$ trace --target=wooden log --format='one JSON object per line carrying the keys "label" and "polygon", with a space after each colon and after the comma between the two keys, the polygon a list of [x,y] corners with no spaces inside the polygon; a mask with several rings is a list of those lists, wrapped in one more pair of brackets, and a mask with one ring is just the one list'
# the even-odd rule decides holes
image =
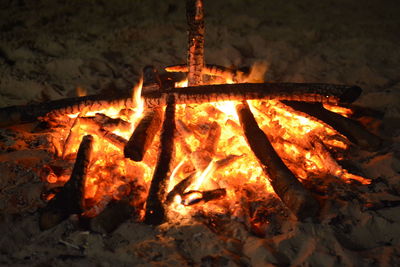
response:
{"label": "wooden log", "polygon": [[162,121],[162,109],[158,107],[147,111],[142,118],[133,132],[129,140],[124,149],[124,153],[125,157],[135,161],[142,161],[143,158],[146,152],[152,144],[153,140],[157,133],[160,129]]}
{"label": "wooden log", "polygon": [[97,122],[100,127],[104,129],[109,131],[113,131],[117,129],[121,131],[126,131],[130,130],[131,126],[131,123],[119,118],[112,118],[104,114],[100,113],[96,113],[93,119]]}
{"label": "wooden log", "polygon": [[174,187],[168,194],[166,198],[166,205],[170,205],[174,200],[174,198],[178,195],[182,195],[187,188],[192,184],[196,173],[192,173],[174,186]]}
{"label": "wooden log", "polygon": [[75,140],[79,137],[80,123],[80,116],[76,117],[71,127],[68,135],[64,142],[62,154],[62,158],[64,158],[71,152],[72,146]]}
{"label": "wooden log", "polygon": [[257,158],[264,172],[268,175],[271,185],[276,193],[287,207],[296,215],[299,220],[302,220],[309,217],[315,217],[319,210],[319,204],[313,197],[308,190],[303,187],[303,186],[283,162],[274,149],[265,133],[260,129],[254,117],[247,104],[245,102],[236,107],[241,125],[243,129],[246,139],[250,147]]}
{"label": "wooden log", "polygon": [[78,214],[83,212],[84,198],[84,188],[88,166],[90,162],[93,143],[93,137],[89,135],[84,136],[80,145],[75,163],[69,180],[65,184],[60,191],[54,198],[50,200],[46,207],[40,211],[39,225],[41,230],[45,230],[51,228],[66,219],[72,214]]}
{"label": "wooden log", "polygon": [[151,183],[148,196],[146,202],[146,208],[144,221],[146,224],[159,225],[165,221],[165,208],[166,191],[168,187],[169,178],[172,171],[171,164],[173,159],[174,147],[175,123],[175,101],[173,96],[170,96],[166,108],[161,132],[159,153],[156,166],[154,172]]}
{"label": "wooden log", "polygon": [[194,190],[187,192],[182,195],[182,200],[181,204],[188,206],[200,203],[200,202],[205,203],[210,201],[219,199],[225,196],[226,196],[226,189],[222,188],[218,188],[218,189],[203,191]]}
{"label": "wooden log", "polygon": [[321,104],[317,103],[311,103],[292,101],[281,101],[285,104],[296,110],[307,114],[320,120],[329,125],[339,132],[345,136],[353,143],[364,149],[372,151],[379,149],[382,144],[382,140],[377,136],[373,134],[368,131],[358,122],[348,118],[342,116],[334,112],[328,110],[324,108]]}
{"label": "wooden log", "polygon": [[127,145],[128,141],[123,137],[113,133],[107,130],[103,129],[100,129],[96,132],[98,133],[100,137],[102,137],[121,150],[123,150],[126,145]]}
{"label": "wooden log", "polygon": [[205,26],[204,21],[203,0],[186,0],[186,11],[188,27],[188,70],[189,68],[188,77],[188,82],[189,86],[196,86],[202,84],[202,69],[204,65],[204,42]]}
{"label": "wooden log", "polygon": [[[245,100],[260,99],[269,100],[273,99],[282,100],[291,100],[311,102],[318,102],[334,104],[343,104],[353,102],[361,93],[361,88],[353,86],[326,84],[294,83],[245,83],[241,84],[205,85],[201,86],[169,89],[167,93],[155,92],[147,92],[143,91],[142,96],[146,107],[151,107],[165,105],[167,99],[170,95],[174,95],[176,104],[191,104],[232,100]],[[134,108],[135,104],[130,94],[115,96],[94,95],[50,101],[38,104],[6,107],[0,109],[0,127],[29,122],[33,122],[42,116],[44,120],[53,120],[60,116],[77,113],[85,109],[89,111],[94,111],[108,108],[112,106],[117,109]]]}

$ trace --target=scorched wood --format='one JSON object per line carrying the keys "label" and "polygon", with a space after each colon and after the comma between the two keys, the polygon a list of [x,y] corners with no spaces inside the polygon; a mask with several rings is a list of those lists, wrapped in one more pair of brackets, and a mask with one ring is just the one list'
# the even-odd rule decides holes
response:
{"label": "scorched wood", "polygon": [[328,110],[324,108],[321,104],[317,103],[311,103],[292,101],[283,101],[283,103],[289,106],[298,111],[305,113],[322,121],[331,126],[336,130],[341,133],[345,136],[353,143],[365,149],[370,150],[378,150],[382,143],[382,140],[377,136],[373,134],[368,131],[358,122],[348,118],[342,116],[334,112]]}
{"label": "scorched wood", "polygon": [[203,0],[186,0],[186,11],[188,27],[188,70],[189,68],[188,77],[188,82],[189,86],[196,86],[202,84],[202,69],[204,65],[204,42],[205,26],[204,21]]}
{"label": "scorched wood", "polygon": [[287,207],[296,215],[298,219],[302,220],[306,218],[316,216],[319,210],[319,204],[313,197],[308,190],[303,187],[303,186],[283,162],[274,149],[265,133],[260,129],[246,102],[236,107],[241,124],[247,141],[250,147],[257,158],[263,170],[268,176],[273,189]]}
{"label": "scorched wood", "polygon": [[143,158],[145,153],[151,145],[157,133],[160,129],[162,121],[162,109],[158,107],[147,111],[135,129],[124,149],[124,153],[125,157],[135,161],[141,161]]}
{"label": "scorched wood", "polygon": [[39,223],[42,230],[48,229],[58,224],[62,221],[68,218],[69,215],[74,214],[79,214],[83,212],[84,188],[88,166],[90,162],[93,143],[93,138],[90,134],[83,137],[83,138],[78,150],[77,157],[70,178],[56,195],[53,199],[51,199],[45,208],[40,213],[40,219]]}
{"label": "scorched wood", "polygon": [[144,221],[146,224],[159,225],[165,221],[165,208],[166,192],[168,185],[170,175],[172,171],[171,164],[173,157],[174,147],[175,123],[175,101],[173,96],[170,96],[166,107],[160,140],[160,150],[151,183],[148,196],[146,202],[146,209]]}
{"label": "scorched wood", "polygon": [[[260,99],[269,100],[273,99],[280,100],[291,100],[311,102],[318,102],[334,104],[341,104],[352,103],[361,93],[361,88],[353,86],[312,83],[244,83],[242,84],[232,84],[208,85],[180,88],[170,88],[167,93],[155,92],[147,92],[143,91],[142,96],[146,107],[154,107],[166,104],[167,99],[170,95],[174,95],[176,104],[192,104],[210,102],[233,100],[245,100]],[[0,126],[2,127],[10,125],[35,121],[40,117],[44,116],[43,120],[51,120],[66,114],[72,114],[80,112],[86,108],[89,111],[105,109],[111,106],[116,109],[132,108],[136,107],[136,104],[129,93],[128,95],[110,97],[102,95],[95,95],[57,100],[34,105],[17,106],[5,107],[0,109]]]}

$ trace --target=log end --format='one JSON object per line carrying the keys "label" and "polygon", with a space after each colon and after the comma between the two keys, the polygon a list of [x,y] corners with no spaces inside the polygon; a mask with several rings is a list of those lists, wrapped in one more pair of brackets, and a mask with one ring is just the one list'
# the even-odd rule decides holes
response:
{"label": "log end", "polygon": [[125,158],[128,158],[134,161],[139,162],[143,160],[144,154],[142,152],[135,149],[130,148],[132,147],[125,146],[124,150],[124,154]]}

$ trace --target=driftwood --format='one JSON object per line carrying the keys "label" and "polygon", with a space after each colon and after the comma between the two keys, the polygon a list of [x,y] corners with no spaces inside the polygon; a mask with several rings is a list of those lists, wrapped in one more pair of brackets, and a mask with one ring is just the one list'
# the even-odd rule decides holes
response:
{"label": "driftwood", "polygon": [[196,86],[202,84],[202,69],[204,65],[204,42],[205,26],[204,21],[203,0],[186,0],[186,11],[188,27],[188,70],[188,86]]}
{"label": "driftwood", "polygon": [[84,188],[88,166],[90,161],[93,143],[93,138],[90,134],[83,137],[83,138],[79,148],[75,164],[74,165],[70,179],[65,184],[62,188],[40,213],[40,218],[39,223],[40,229],[45,230],[50,228],[58,224],[72,214],[78,214],[83,212]]}
{"label": "driftwood", "polygon": [[[170,95],[174,95],[176,104],[192,104],[210,102],[233,100],[243,100],[260,99],[269,100],[273,99],[280,100],[291,100],[311,102],[318,102],[335,104],[350,103],[357,99],[362,90],[356,86],[335,85],[331,84],[297,83],[244,83],[238,84],[206,85],[191,87],[169,89],[167,93],[155,92],[146,92],[143,90],[142,96],[146,107],[151,107],[165,105],[167,99]],[[112,106],[117,109],[132,108],[136,105],[130,94],[120,96],[113,96],[95,95],[63,99],[32,105],[4,107],[0,109],[0,127],[17,124],[36,121],[40,117],[44,116],[43,120],[51,120],[66,114],[72,114],[80,112],[86,109],[90,111],[100,110]]]}
{"label": "driftwood", "polygon": [[173,157],[174,148],[175,120],[175,104],[174,97],[172,96],[168,99],[168,103],[165,111],[160,140],[160,150],[151,183],[148,196],[146,202],[146,209],[144,221],[146,224],[159,225],[165,221],[165,206],[166,192],[168,185],[170,175],[172,171],[171,164]]}
{"label": "driftwood", "polygon": [[331,126],[336,130],[345,136],[353,143],[365,149],[370,150],[378,150],[382,143],[382,140],[377,136],[373,134],[368,131],[358,122],[348,118],[342,116],[334,112],[328,110],[324,108],[321,104],[317,103],[311,103],[291,101],[281,101],[285,104],[289,106],[298,111],[305,113],[322,121]]}
{"label": "driftwood", "polygon": [[265,133],[260,129],[246,102],[237,106],[237,110],[239,118],[241,124],[247,141],[250,147],[257,158],[263,170],[268,176],[273,189],[287,207],[301,220],[310,217],[316,216],[319,210],[319,204],[313,197],[308,190],[303,187],[303,186],[283,162],[274,149]]}
{"label": "driftwood", "polygon": [[157,133],[160,129],[162,121],[162,109],[158,107],[147,111],[144,115],[135,129],[124,149],[124,153],[125,157],[135,161],[140,161],[143,159],[144,155],[148,149],[151,145]]}

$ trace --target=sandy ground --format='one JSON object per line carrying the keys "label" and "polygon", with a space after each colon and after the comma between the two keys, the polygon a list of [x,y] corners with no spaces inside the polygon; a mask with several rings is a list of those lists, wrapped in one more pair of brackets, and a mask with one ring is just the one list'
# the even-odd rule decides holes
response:
{"label": "sandy ground", "polygon": [[[20,140],[21,134],[15,129],[1,129],[0,179],[1,211],[0,264],[11,266],[150,266],[190,265],[216,266],[396,266],[400,260],[400,171],[400,34],[400,5],[395,1],[313,1],[241,1],[230,1],[206,1],[206,62],[227,66],[249,66],[256,62],[265,62],[270,67],[265,79],[272,81],[342,83],[360,85],[365,90],[355,104],[379,110],[384,113],[380,128],[373,130],[387,140],[388,144],[376,152],[356,151],[349,155],[350,165],[372,180],[371,185],[348,184],[339,182],[325,182],[327,200],[318,220],[300,223],[285,214],[285,208],[278,204],[262,237],[254,235],[243,222],[228,218],[214,218],[218,225],[200,218],[152,227],[128,221],[110,235],[76,230],[74,217],[49,231],[39,232],[36,209],[41,205],[40,194],[42,186],[37,171],[49,155],[36,149],[47,142],[46,136],[29,135]],[[131,89],[138,79],[143,66],[151,64],[160,69],[168,65],[186,62],[186,22],[184,1],[126,1],[0,0],[0,106],[17,105],[75,96],[77,86],[83,88],[90,94],[104,92],[122,92]],[[18,148],[30,151],[29,157],[19,155]]]}

